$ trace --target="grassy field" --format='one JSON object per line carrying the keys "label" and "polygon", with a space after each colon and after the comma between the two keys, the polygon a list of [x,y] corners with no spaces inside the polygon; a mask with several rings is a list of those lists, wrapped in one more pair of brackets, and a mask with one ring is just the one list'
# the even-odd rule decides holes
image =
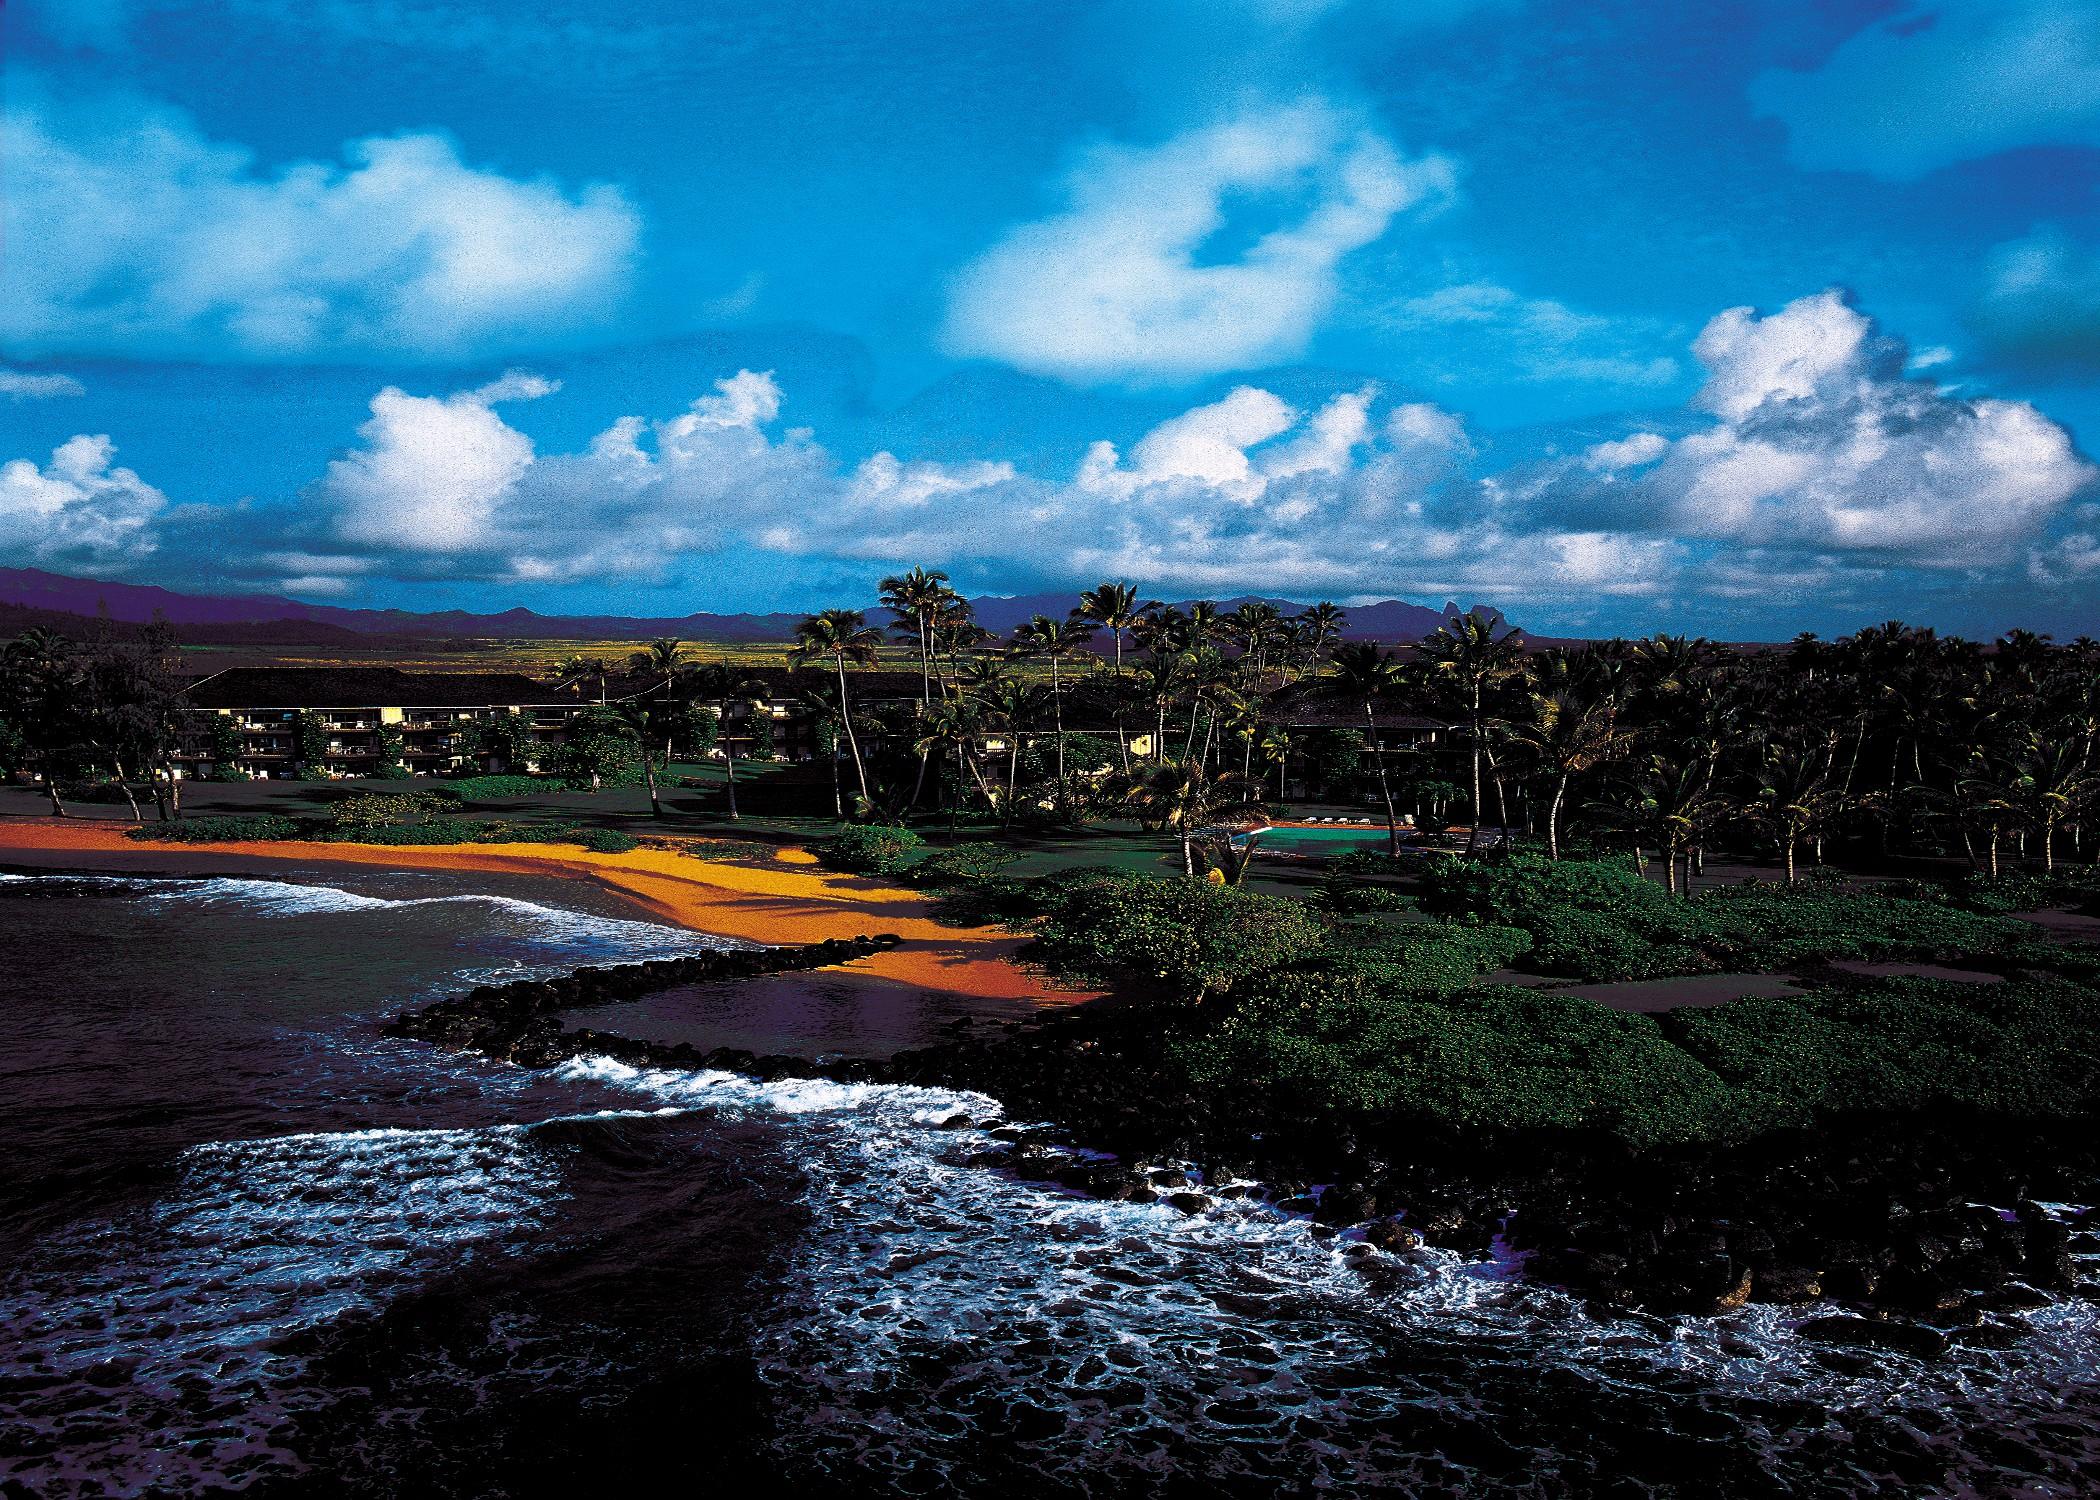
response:
{"label": "grassy field", "polygon": [[[300,667],[383,666],[420,671],[517,671],[540,677],[553,677],[562,663],[580,654],[622,666],[631,654],[647,647],[646,641],[481,639],[432,641],[374,637],[369,644],[353,647],[343,644],[275,649],[250,644],[184,646],[183,657],[197,672],[208,672],[234,666],[289,666]],[[686,642],[687,651],[695,660],[753,666],[790,664],[786,643],[715,642]]]}

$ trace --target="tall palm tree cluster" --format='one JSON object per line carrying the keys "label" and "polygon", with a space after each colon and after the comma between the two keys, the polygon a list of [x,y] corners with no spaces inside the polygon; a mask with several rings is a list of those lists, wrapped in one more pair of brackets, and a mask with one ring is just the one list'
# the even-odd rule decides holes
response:
{"label": "tall palm tree cluster", "polygon": [[2066,837],[2083,851],[2083,823],[2100,791],[2100,644],[2083,638],[2062,647],[2020,631],[1987,646],[1892,622],[1831,642],[1804,635],[1782,651],[1731,650],[1704,639],[1668,636],[1524,653],[1459,619],[1431,636],[1408,663],[1391,662],[1392,687],[1461,721],[1472,774],[1472,847],[1479,849],[1485,803],[1507,834],[1514,806],[1555,859],[1572,824],[1614,846],[1661,854],[1669,887],[1687,889],[1690,872],[1716,844],[1773,854],[1795,880],[1803,851],[1819,856],[1836,841],[1860,858],[1955,857],[1997,875],[2009,849],[2053,869]]}
{"label": "tall palm tree cluster", "polygon": [[[918,766],[904,811],[921,806],[930,768],[940,768],[939,793],[953,821],[971,804],[1009,823],[1019,812],[1072,819],[1094,811],[1128,811],[1160,826],[1192,831],[1230,805],[1254,800],[1254,762],[1281,765],[1289,740],[1261,716],[1269,693],[1320,670],[1339,638],[1344,612],[1324,603],[1292,616],[1257,600],[1227,612],[1203,602],[1182,610],[1143,598],[1133,584],[1111,581],[1085,590],[1065,617],[1036,614],[1003,638],[978,625],[971,605],[940,572],[921,568],[881,581],[880,602],[895,619],[894,634],[919,667],[922,694],[911,742]],[[1112,731],[1113,762],[1075,767],[1073,751]],[[807,639],[817,616],[799,634]]]}
{"label": "tall palm tree cluster", "polygon": [[54,815],[66,817],[65,788],[73,784],[99,783],[118,788],[139,821],[138,785],[144,783],[162,818],[180,817],[180,784],[174,773],[174,758],[183,740],[185,702],[172,639],[166,628],[155,623],[131,639],[101,638],[82,644],[43,628],[32,629],[0,648],[0,776],[26,770],[40,777]]}

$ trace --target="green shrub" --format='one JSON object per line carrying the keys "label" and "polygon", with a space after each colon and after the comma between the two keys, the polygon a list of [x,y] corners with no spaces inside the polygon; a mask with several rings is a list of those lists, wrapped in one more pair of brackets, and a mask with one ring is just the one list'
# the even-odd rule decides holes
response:
{"label": "green shrub", "polygon": [[1173,1042],[1171,1049],[1196,1081],[1210,1086],[1263,1090],[1300,1110],[1418,1114],[1455,1127],[1604,1129],[1643,1145],[1721,1135],[1747,1125],[1733,1092],[1709,1069],[1671,1044],[1651,1017],[1615,1011],[1572,996],[1521,990],[1474,990],[1443,998],[1395,994],[1366,979],[1286,976],[1230,999],[1228,1012],[1208,1031]]}
{"label": "green shrub", "polygon": [[1056,973],[1099,983],[1134,976],[1159,982],[1175,994],[1189,999],[1226,990],[1238,979],[1309,956],[1320,946],[1324,930],[1302,903],[1283,897],[1187,880],[1094,872],[1091,877],[1039,892],[1047,896],[1032,951]]}
{"label": "green shrub", "polygon": [[1670,1018],[1682,1047],[1732,1086],[1759,1101],[1764,1112],[1800,1119],[1816,1109],[1922,1109],[1945,1101],[2008,1114],[2049,1114],[2088,1111],[2100,1103],[2100,993],[2056,980],[1985,985],[1905,979],[1884,981],[1863,989],[1770,999],[1750,999]]}
{"label": "green shrub", "polygon": [[151,842],[198,843],[280,841],[313,836],[298,820],[276,815],[211,815],[187,818],[183,821],[145,825],[127,830],[126,837]]}
{"label": "green shrub", "polygon": [[484,801],[528,796],[559,789],[561,784],[553,779],[522,775],[491,775],[458,777],[446,783],[440,790],[465,801]]}
{"label": "green shrub", "polygon": [[361,792],[342,799],[331,808],[332,821],[338,830],[360,830],[418,822],[451,805],[449,799],[422,793],[396,794]]}
{"label": "green shrub", "polygon": [[915,881],[932,887],[976,882],[991,878],[1019,858],[1018,852],[1003,845],[986,842],[971,842],[938,851],[916,865],[912,871]]}
{"label": "green shrub", "polygon": [[1366,979],[1394,993],[1448,993],[1470,986],[1481,975],[1512,964],[1531,948],[1532,936],[1520,928],[1476,923],[1425,922],[1381,928],[1374,924],[1356,924],[1330,936],[1319,955],[1304,966],[1309,972]]}
{"label": "green shrub", "polygon": [[1500,864],[1448,861],[1423,872],[1424,906],[1525,928],[1536,940],[1529,963],[1541,972],[1590,981],[1632,980],[1733,969],[1779,970],[1831,960],[1940,960],[2015,952],[2033,936],[2016,923],[1926,899],[1881,891],[1847,892],[1829,885],[1792,887],[1753,881],[1679,898],[1638,875],[1626,860],[1552,862],[1520,855]]}
{"label": "green shrub", "polygon": [[910,867],[923,845],[923,840],[914,831],[898,826],[851,823],[815,845],[813,850],[820,862],[830,869],[857,874],[896,875]]}
{"label": "green shrub", "polygon": [[1320,890],[1320,899],[1329,910],[1343,914],[1357,914],[1413,910],[1416,905],[1415,899],[1405,893],[1388,887],[1345,881],[1323,881]]}
{"label": "green shrub", "polygon": [[489,825],[451,817],[428,817],[412,823],[340,826],[320,835],[330,841],[387,846],[454,845],[491,841],[487,836]]}
{"label": "green shrub", "polygon": [[639,847],[640,840],[620,830],[601,828],[588,828],[567,835],[565,841],[579,844],[592,851],[606,853],[624,853]]}

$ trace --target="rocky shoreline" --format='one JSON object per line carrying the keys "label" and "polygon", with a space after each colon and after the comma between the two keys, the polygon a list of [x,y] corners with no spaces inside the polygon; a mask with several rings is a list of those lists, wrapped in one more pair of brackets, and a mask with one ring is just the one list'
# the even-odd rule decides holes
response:
{"label": "rocky shoreline", "polygon": [[933,1086],[984,1093],[1039,1127],[1000,1127],[971,1163],[1109,1199],[1160,1202],[1198,1214],[1220,1197],[1260,1197],[1364,1248],[1350,1251],[1360,1272],[1375,1283],[1388,1259],[1427,1245],[1475,1257],[1500,1256],[1533,1280],[1564,1287],[1612,1310],[1714,1316],[1755,1303],[1846,1308],[1802,1323],[1798,1333],[1834,1345],[1832,1360],[1866,1360],[1868,1350],[1934,1358],[1953,1344],[1997,1348],[2019,1337],[2014,1312],[2069,1295],[2099,1296],[2100,1216],[2069,1205],[2100,1203],[2100,1121],[2012,1120],[1949,1112],[1839,1117],[1730,1146],[1634,1150],[1603,1132],[1465,1132],[1402,1117],[1317,1119],[1252,1095],[1233,1099],[1189,1090],[1166,1063],[1157,1021],[1135,1006],[1098,1005],[1003,1027],[956,1026],[954,1040],[886,1060],[835,1062],[643,1041],[593,1029],[564,1030],[559,1013],[699,982],[826,967],[884,951],[898,940],[884,935],[579,970],[562,978],[487,986],[394,1020],[385,1032],[535,1068],[599,1054],[633,1065]]}
{"label": "rocky shoreline", "polygon": [[[382,1028],[382,1035],[419,1040],[532,1068],[545,1068],[582,1055],[603,1055],[634,1064],[684,1068],[728,1067],[688,1045],[658,1045],[588,1028],[564,1029],[560,1017],[565,1010],[620,1003],[678,986],[832,967],[893,949],[903,941],[896,934],[862,935],[793,946],[724,950],[630,964],[582,967],[565,976],[487,985],[396,1018]],[[736,1052],[747,1063],[734,1071],[811,1070],[816,1065],[791,1057],[763,1059]]]}

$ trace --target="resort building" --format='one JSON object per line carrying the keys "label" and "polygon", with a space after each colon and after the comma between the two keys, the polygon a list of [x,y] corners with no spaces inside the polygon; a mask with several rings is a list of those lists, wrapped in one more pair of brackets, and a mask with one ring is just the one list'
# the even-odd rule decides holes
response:
{"label": "resort building", "polygon": [[[214,746],[239,745],[231,763],[240,773],[263,778],[308,774],[365,775],[380,764],[386,739],[398,735],[400,760],[411,772],[430,774],[465,768],[486,769],[475,756],[475,727],[502,714],[521,717],[541,744],[558,744],[570,718],[597,701],[578,684],[551,686],[518,673],[422,673],[379,667],[241,668],[228,669],[196,681],[189,690],[192,730],[178,763],[185,775],[209,776],[216,767]],[[309,722],[324,736],[319,757],[310,762],[301,755],[300,737]],[[230,737],[211,722],[215,717],[231,722],[237,732]]]}

